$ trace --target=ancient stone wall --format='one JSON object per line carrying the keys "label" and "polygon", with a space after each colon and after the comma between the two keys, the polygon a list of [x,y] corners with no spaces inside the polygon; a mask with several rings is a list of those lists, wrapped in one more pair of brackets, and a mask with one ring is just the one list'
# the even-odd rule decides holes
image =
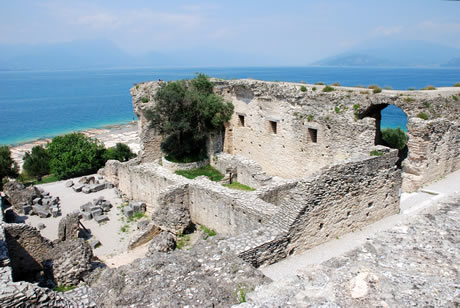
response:
{"label": "ancient stone wall", "polygon": [[[460,168],[459,137],[459,120],[460,104],[458,100],[459,92],[458,88],[446,88],[430,91],[402,91],[384,90],[380,93],[375,94],[369,89],[337,87],[331,92],[322,92],[324,86],[277,82],[269,82],[250,80],[214,80],[217,92],[235,105],[235,113],[226,127],[223,145],[214,142],[226,152],[232,154],[239,154],[260,164],[267,174],[298,179],[314,173],[323,167],[348,159],[356,152],[366,151],[380,140],[380,110],[391,104],[400,108],[408,115],[409,157],[403,162],[404,180],[404,189],[408,191],[416,190],[421,186]],[[142,113],[152,105],[154,93],[162,83],[149,81],[131,89],[135,110],[141,116],[140,129],[145,135],[154,134],[153,130],[148,130]],[[141,142],[147,150],[144,156],[153,159],[161,156],[159,143],[146,137],[141,138]],[[427,114],[428,120],[418,119],[421,113]],[[142,103],[142,97],[148,97],[148,103]],[[305,86],[307,91],[300,91],[301,86]]]}

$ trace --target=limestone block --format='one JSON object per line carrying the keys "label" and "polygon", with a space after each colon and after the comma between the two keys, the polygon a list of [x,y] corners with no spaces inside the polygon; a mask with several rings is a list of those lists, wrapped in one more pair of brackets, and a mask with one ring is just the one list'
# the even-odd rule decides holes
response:
{"label": "limestone block", "polygon": [[83,185],[81,184],[76,184],[72,187],[75,192],[81,192],[83,187]]}
{"label": "limestone block", "polygon": [[129,206],[127,206],[123,208],[123,212],[125,216],[129,217],[133,216],[134,212],[132,208]]}
{"label": "limestone block", "polygon": [[73,186],[74,184],[75,183],[71,180],[70,180],[66,182],[65,185],[65,186],[69,188]]}
{"label": "limestone block", "polygon": [[109,219],[107,215],[96,215],[98,216],[94,216],[94,220],[99,223],[106,221],[110,220]]}
{"label": "limestone block", "polygon": [[91,192],[91,188],[87,185],[84,185],[81,191],[86,194],[89,194]]}
{"label": "limestone block", "polygon": [[94,184],[90,186],[90,190],[91,192],[95,192],[105,189],[105,184]]}
{"label": "limestone block", "polygon": [[81,215],[84,220],[90,220],[92,219],[92,215],[91,212],[81,212]]}

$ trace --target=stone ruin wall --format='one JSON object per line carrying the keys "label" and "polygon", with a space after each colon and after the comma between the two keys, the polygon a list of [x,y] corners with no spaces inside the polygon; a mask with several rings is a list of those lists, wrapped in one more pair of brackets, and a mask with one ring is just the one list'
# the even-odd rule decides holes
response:
{"label": "stone ruin wall", "polygon": [[[224,153],[239,154],[260,164],[267,174],[299,179],[324,167],[352,157],[357,152],[366,151],[375,144],[380,110],[390,104],[400,107],[408,116],[409,155],[403,163],[403,187],[406,192],[414,191],[420,187],[460,168],[460,134],[458,113],[460,113],[459,88],[446,88],[430,91],[401,91],[385,90],[375,95],[371,90],[358,88],[335,87],[335,91],[327,93],[321,91],[324,86],[277,82],[267,82],[251,80],[214,80],[216,86],[215,91],[229,100],[235,105],[235,112],[225,131],[223,147]],[[161,141],[152,129],[146,129],[147,125],[144,112],[154,104],[153,97],[161,82],[146,82],[138,85],[131,90],[135,110],[139,117],[142,147],[144,148],[143,161],[152,161],[162,155],[158,145]],[[426,121],[416,116],[422,111],[430,118]],[[276,124],[276,134],[272,132],[270,121]],[[379,114],[368,114],[371,109],[377,109]],[[301,92],[300,86],[305,86],[307,91]],[[312,141],[316,130],[316,143]],[[147,103],[141,102],[144,97],[148,99]],[[244,117],[244,127],[240,118]],[[311,91],[314,86],[317,90]]]}

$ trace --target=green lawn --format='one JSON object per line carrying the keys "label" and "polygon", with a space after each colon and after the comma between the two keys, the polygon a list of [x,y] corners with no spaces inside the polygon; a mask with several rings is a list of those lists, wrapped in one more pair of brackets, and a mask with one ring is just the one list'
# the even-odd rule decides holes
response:
{"label": "green lawn", "polygon": [[208,165],[203,167],[194,169],[186,170],[177,170],[175,173],[179,175],[183,176],[189,179],[193,179],[199,176],[207,176],[210,180],[214,181],[218,181],[224,178],[224,175],[222,174],[217,170],[211,166],[209,165]]}
{"label": "green lawn", "polygon": [[246,191],[253,191],[257,190],[253,188],[246,185],[242,184],[238,182],[232,182],[232,184],[224,184],[222,185],[231,189],[241,190]]}

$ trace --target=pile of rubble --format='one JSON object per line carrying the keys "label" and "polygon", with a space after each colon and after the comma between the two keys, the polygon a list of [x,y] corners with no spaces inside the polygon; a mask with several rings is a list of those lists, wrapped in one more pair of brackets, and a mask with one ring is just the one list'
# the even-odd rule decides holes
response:
{"label": "pile of rubble", "polygon": [[87,194],[103,190],[104,189],[109,189],[114,187],[113,184],[108,182],[103,179],[103,176],[99,175],[97,176],[82,177],[77,181],[79,182],[75,183],[71,180],[67,181],[66,183],[66,187],[72,187],[75,192],[82,192]]}
{"label": "pile of rubble", "polygon": [[61,215],[60,206],[60,200],[59,196],[55,197],[50,196],[49,192],[45,192],[42,188],[38,188],[40,195],[33,200],[33,205],[28,204],[23,206],[23,210],[25,215],[37,215],[41,218],[45,218],[50,216],[57,217]]}
{"label": "pile of rubble", "polygon": [[86,203],[80,206],[80,216],[85,220],[89,220],[93,219],[99,223],[109,220],[108,216],[106,215],[110,210],[112,208],[112,204],[108,201],[102,196],[98,197],[100,198],[95,199],[91,202]]}
{"label": "pile of rubble", "polygon": [[145,213],[146,209],[146,203],[138,201],[131,201],[127,206],[123,207],[123,212],[125,216],[129,218],[130,217],[137,213]]}

